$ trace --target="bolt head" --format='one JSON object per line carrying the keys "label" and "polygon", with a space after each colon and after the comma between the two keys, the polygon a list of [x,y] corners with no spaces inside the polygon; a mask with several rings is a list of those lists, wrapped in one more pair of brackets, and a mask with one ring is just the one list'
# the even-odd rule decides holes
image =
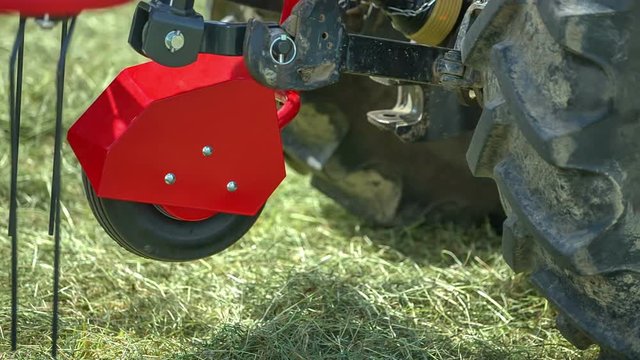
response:
{"label": "bolt head", "polygon": [[230,192],[234,192],[238,190],[238,186],[236,182],[234,181],[230,181],[227,185],[227,190]]}
{"label": "bolt head", "polygon": [[43,16],[35,19],[36,24],[37,24],[43,29],[49,30],[54,28],[56,26],[57,22],[51,19],[50,15],[48,14],[44,14]]}
{"label": "bolt head", "polygon": [[164,178],[165,183],[168,185],[172,185],[176,182],[176,178],[175,174],[171,173],[167,173]]}
{"label": "bolt head", "polygon": [[165,44],[166,48],[172,52],[172,53],[178,51],[184,47],[185,39],[183,34],[179,30],[175,30],[168,33],[165,38]]}
{"label": "bolt head", "polygon": [[212,155],[214,151],[212,147],[210,146],[204,146],[202,150],[202,154],[206,157],[208,157]]}

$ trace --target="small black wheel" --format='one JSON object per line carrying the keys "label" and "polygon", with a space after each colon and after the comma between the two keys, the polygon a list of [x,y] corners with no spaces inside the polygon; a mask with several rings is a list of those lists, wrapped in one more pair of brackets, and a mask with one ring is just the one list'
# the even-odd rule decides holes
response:
{"label": "small black wheel", "polygon": [[155,205],[125,201],[107,199],[98,197],[95,191],[83,172],[83,182],[86,195],[93,213],[99,223],[109,236],[125,249],[139,256],[156,260],[172,262],[197,260],[219,253],[234,244],[248,232],[260,215],[261,211],[253,216],[247,216],[219,213],[201,221],[187,221],[174,218]]}

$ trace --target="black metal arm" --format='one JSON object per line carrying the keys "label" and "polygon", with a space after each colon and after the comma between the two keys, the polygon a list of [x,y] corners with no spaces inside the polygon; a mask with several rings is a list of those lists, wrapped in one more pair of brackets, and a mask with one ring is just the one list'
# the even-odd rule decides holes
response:
{"label": "black metal arm", "polygon": [[245,63],[256,80],[267,86],[280,89],[309,90],[320,88],[338,82],[341,73],[391,78],[407,82],[430,84],[439,82],[440,77],[437,72],[443,66],[437,66],[451,49],[426,46],[347,33],[342,17],[344,9],[340,8],[338,1],[316,0],[303,0],[294,9],[292,16],[281,26],[252,19],[248,24],[206,21],[190,7],[193,1],[182,0],[178,9],[162,0],[139,4],[134,15],[129,41],[135,50],[157,62],[167,66],[184,66],[196,61],[198,53],[204,53],[245,57]]}

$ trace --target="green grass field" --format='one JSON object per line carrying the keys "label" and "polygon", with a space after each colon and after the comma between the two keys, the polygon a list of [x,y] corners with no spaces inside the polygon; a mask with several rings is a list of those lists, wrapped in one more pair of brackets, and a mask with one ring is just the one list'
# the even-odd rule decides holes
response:
{"label": "green grass field", "polygon": [[[104,233],[93,218],[81,190],[79,166],[67,146],[63,166],[64,179],[61,314],[61,359],[558,359],[594,358],[595,351],[579,354],[553,329],[554,310],[531,287],[523,275],[514,275],[500,257],[500,238],[488,227],[462,228],[447,224],[419,224],[403,229],[376,229],[367,227],[309,186],[306,179],[290,171],[287,179],[270,201],[261,219],[249,235],[228,251],[210,259],[186,264],[165,264],[140,259],[122,250]],[[46,235],[47,228],[53,130],[54,72],[59,30],[43,31],[31,24],[28,34],[21,160],[20,193],[20,317],[19,352],[9,354],[9,278],[10,244],[6,234],[9,164],[6,63],[12,43],[17,18],[0,16],[0,57],[3,68],[0,84],[0,262],[4,275],[0,290],[0,359],[46,359],[49,346],[52,270],[52,239]],[[126,44],[131,7],[82,15],[69,59],[65,120],[68,126],[123,67],[142,61]]]}

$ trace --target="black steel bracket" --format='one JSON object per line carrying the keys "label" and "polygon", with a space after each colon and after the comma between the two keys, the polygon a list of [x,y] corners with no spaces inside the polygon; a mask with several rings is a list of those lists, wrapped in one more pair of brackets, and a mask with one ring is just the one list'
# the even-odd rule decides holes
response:
{"label": "black steel bracket", "polygon": [[[185,8],[176,8],[175,4],[171,5],[162,1],[154,0],[148,3],[140,2],[135,11],[129,36],[129,43],[135,51],[163,65],[173,67],[185,66],[196,61],[198,54],[214,54],[230,56],[243,56],[244,39],[247,28],[247,23],[230,23],[215,21],[205,21],[203,17],[193,10],[193,3],[187,4]],[[278,24],[268,24],[268,28],[277,28]]]}
{"label": "black steel bracket", "polygon": [[[272,88],[295,90],[311,90],[337,83],[342,73],[395,79],[404,82],[427,84],[451,83],[447,71],[451,71],[451,61],[446,61],[455,50],[352,34],[348,33],[342,19],[344,11],[337,0],[303,0],[299,2],[286,22],[280,26],[255,20],[246,23],[228,23],[204,20],[202,16],[194,11],[192,1],[181,0],[179,8],[165,0],[153,0],[149,3],[140,2],[134,15],[129,41],[135,50],[161,64],[168,66],[184,66],[196,61],[198,54],[203,53],[234,56],[244,56],[249,71],[258,82]],[[452,86],[465,86],[464,82]]]}
{"label": "black steel bracket", "polygon": [[[249,24],[245,40],[244,56],[252,76],[258,81],[267,86],[280,89],[312,90],[338,82],[341,73],[389,78],[415,83],[432,84],[439,80],[434,75],[436,61],[447,53],[450,49],[420,45],[347,33],[346,28],[342,20],[342,11],[337,1],[303,0],[295,7],[292,14],[280,29],[269,28],[258,20],[252,20]],[[274,56],[274,45],[281,39],[290,39],[294,44],[295,58],[283,63]]]}

